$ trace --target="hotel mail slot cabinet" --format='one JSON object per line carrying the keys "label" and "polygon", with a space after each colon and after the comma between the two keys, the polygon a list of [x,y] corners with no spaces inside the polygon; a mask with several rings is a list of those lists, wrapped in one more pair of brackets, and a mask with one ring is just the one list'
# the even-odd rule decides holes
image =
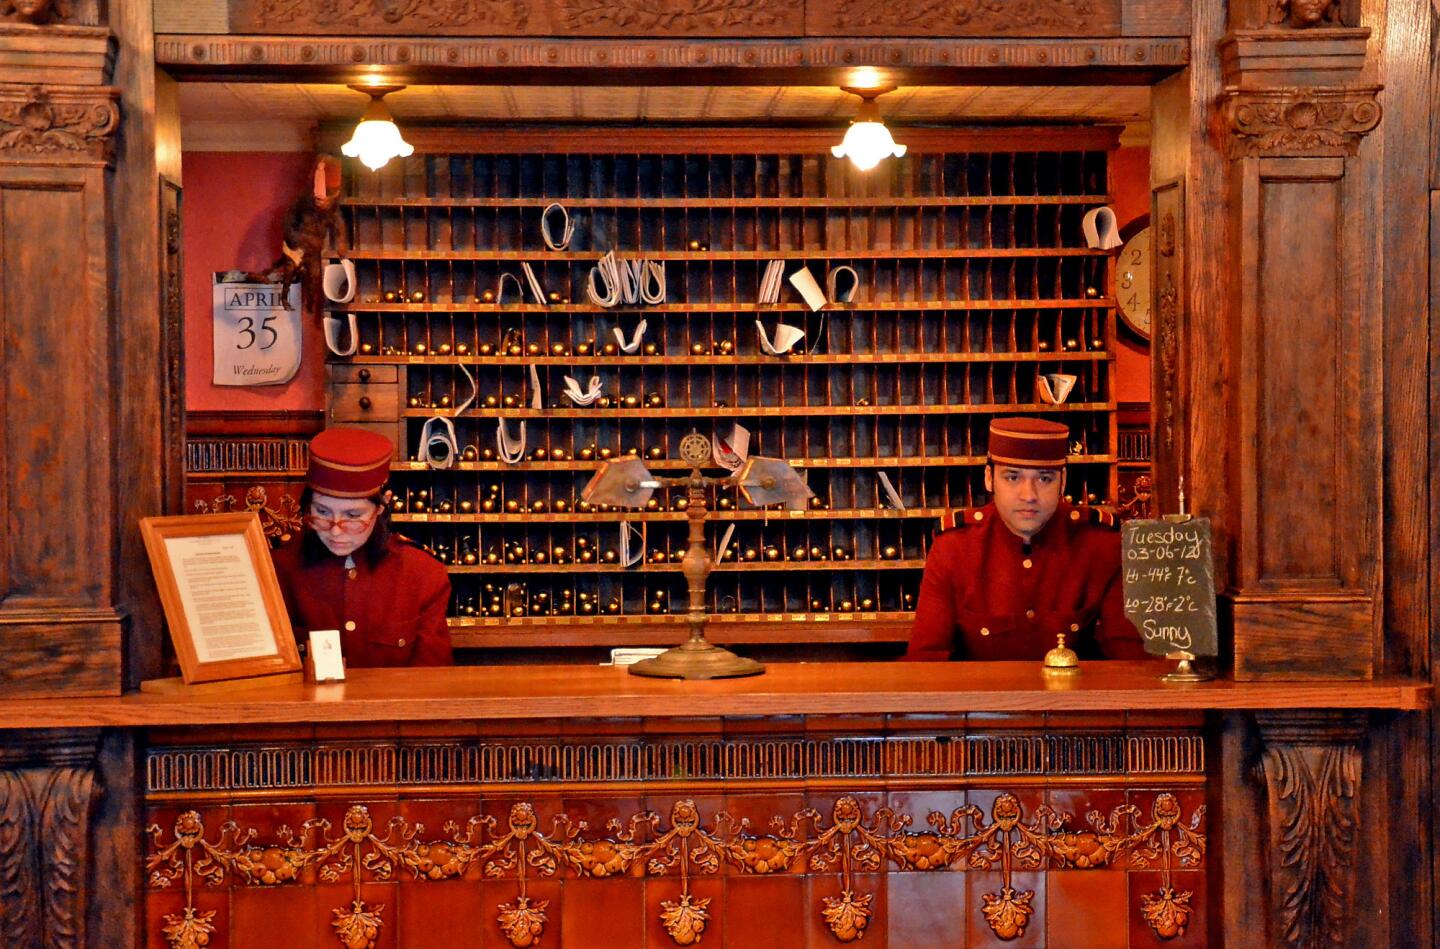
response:
{"label": "hotel mail slot cabinet", "polygon": [[[984,434],[995,415],[1043,413],[1072,427],[1072,499],[1107,504],[1115,498],[1114,306],[1106,252],[1085,247],[1081,218],[1105,202],[1113,130],[1036,130],[1016,152],[1014,134],[957,131],[865,175],[829,155],[798,149],[765,154],[692,153],[696,140],[679,134],[653,153],[418,154],[374,174],[351,168],[343,211],[359,286],[354,299],[330,314],[356,323],[355,353],[330,359],[330,420],[372,426],[398,439],[393,514],[398,529],[430,548],[453,573],[452,623],[458,645],[508,645],[583,644],[662,643],[683,625],[686,499],[659,490],[644,510],[595,509],[581,500],[581,489],[604,459],[637,456],[656,472],[678,473],[678,440],[693,431],[731,442],[736,423],[749,431],[749,453],[788,459],[817,494],[808,511],[755,510],[730,489],[714,496],[709,531],[719,559],[708,584],[716,639],[771,643],[904,641],[936,517],[949,508],[983,503]],[[421,460],[427,421],[454,424],[454,457],[446,468]],[[633,265],[643,296],[610,307],[602,257],[613,250],[623,286]],[[1058,405],[1039,400],[1038,379],[1056,373],[1074,377],[1073,391]],[[787,278],[805,268],[828,301],[814,312]],[[783,273],[777,300],[759,302],[767,273]]]}

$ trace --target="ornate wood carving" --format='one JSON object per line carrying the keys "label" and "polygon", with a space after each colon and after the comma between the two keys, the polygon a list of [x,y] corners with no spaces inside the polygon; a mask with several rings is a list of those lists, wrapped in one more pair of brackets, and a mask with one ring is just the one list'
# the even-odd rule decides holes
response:
{"label": "ornate wood carving", "polygon": [[110,87],[2,85],[0,89],[0,160],[73,164],[109,163],[113,160],[116,130],[119,124],[118,89]]}
{"label": "ornate wood carving", "polygon": [[1358,796],[1361,777],[1361,760],[1358,745],[1367,724],[1362,713],[1316,712],[1308,713],[1266,713],[1258,716],[1265,747],[1260,761],[1268,798],[1269,840],[1268,852],[1272,944],[1290,947],[1347,946],[1348,921],[1354,907],[1356,847],[1360,823]]}
{"label": "ornate wood carving", "polygon": [[93,733],[35,733],[0,748],[0,942],[7,946],[85,946],[86,905],[89,893],[87,878],[90,821],[100,793],[94,770],[96,740]]}
{"label": "ornate wood carving", "polygon": [[1152,421],[1159,450],[1151,457],[1158,497],[1156,511],[1178,511],[1178,477],[1184,470],[1183,406],[1184,371],[1181,343],[1184,331],[1184,251],[1180,237],[1184,232],[1184,181],[1171,180],[1154,189],[1151,194],[1155,253],[1152,260],[1152,286],[1153,346],[1152,389],[1154,396]]}
{"label": "ornate wood carving", "polygon": [[[164,406],[163,417],[166,429],[163,441],[173,451],[181,450],[185,440],[184,381],[184,315],[182,286],[181,189],[170,182],[162,180],[160,193],[162,240],[161,270],[162,350],[166,355],[164,389],[162,395]],[[178,511],[183,503],[184,490],[183,479],[175,479],[177,483],[167,483],[163,492],[169,511]]]}
{"label": "ornate wood carving", "polygon": [[[253,485],[245,491],[244,510],[254,512],[259,516],[264,534],[274,542],[286,540],[301,528],[302,517],[296,497],[284,491],[272,507],[265,486]],[[195,514],[226,513],[242,510],[234,494],[223,493],[210,500],[195,500]]]}
{"label": "ornate wood carving", "polygon": [[1327,24],[1338,24],[1340,20],[1340,0],[1269,0],[1270,7],[1267,18],[1269,23],[1295,29],[1307,29]]}
{"label": "ornate wood carving", "polygon": [[295,883],[309,867],[326,883],[352,877],[355,895],[349,906],[333,908],[333,926],[343,946],[372,945],[385,924],[384,907],[362,901],[361,878],[421,882],[455,879],[478,865],[487,880],[515,880],[516,898],[497,905],[496,923],[511,946],[528,947],[541,941],[548,921],[548,901],[530,896],[527,881],[568,872],[579,878],[606,878],[638,871],[655,877],[680,870],[680,899],[661,901],[660,921],[676,945],[694,945],[703,933],[710,903],[689,893],[689,875],[716,875],[722,862],[742,874],[840,871],[841,895],[821,898],[818,913],[839,943],[860,940],[876,915],[875,894],[859,890],[854,873],[876,873],[889,865],[900,871],[1001,870],[1000,892],[982,894],[980,909],[998,939],[1022,937],[1034,913],[1034,892],[1012,886],[1011,869],[1099,869],[1126,855],[1134,868],[1162,867],[1162,889],[1138,896],[1141,913],[1160,939],[1183,934],[1195,911],[1188,892],[1176,893],[1169,880],[1172,861],[1190,869],[1201,865],[1206,848],[1203,805],[1185,823],[1178,800],[1170,792],[1157,795],[1148,819],[1133,804],[1087,815],[1089,830],[1072,829],[1073,816],[1041,805],[1028,815],[1016,794],[1001,793],[987,813],[974,804],[928,816],[929,831],[911,832],[912,816],[882,806],[869,815],[856,796],[839,795],[827,816],[813,808],[769,819],[770,833],[753,833],[750,822],[719,811],[708,824],[692,800],[678,800],[671,807],[668,830],[657,813],[644,811],[611,821],[595,836],[586,823],[559,813],[546,832],[528,800],[511,805],[503,829],[493,817],[479,815],[444,826],[445,838],[426,838],[424,825],[395,815],[380,834],[368,806],[350,805],[336,834],[326,818],[308,819],[297,832],[279,827],[273,841],[258,841],[256,831],[226,821],[210,842],[199,811],[182,812],[169,835],[157,824],[147,828],[154,842],[144,861],[151,887],[164,890],[183,880],[187,900],[183,913],[167,915],[163,931],[172,949],[184,949],[195,932],[210,932],[211,917],[195,910],[194,886],[275,886]]}
{"label": "ornate wood carving", "polygon": [[102,20],[99,0],[0,0],[0,22],[45,25],[63,24],[85,26],[101,25]]}
{"label": "ornate wood carving", "polygon": [[935,36],[1014,36],[1037,35],[1055,36],[1116,35],[1119,31],[1121,10],[1119,0],[1038,0],[1026,3],[1005,3],[992,0],[836,0],[812,2],[807,7],[807,31],[813,35],[836,34],[859,35],[901,35],[912,33]]}
{"label": "ornate wood carving", "polygon": [[254,73],[276,67],[321,73],[362,64],[396,67],[412,74],[479,68],[541,71],[582,68],[613,72],[618,77],[636,68],[753,70],[803,66],[843,68],[868,64],[890,68],[1002,67],[1049,68],[1129,67],[1178,68],[1189,63],[1189,43],[1174,39],[1012,39],[1001,45],[981,39],[817,39],[748,42],[689,40],[640,43],[581,38],[558,44],[541,39],[458,39],[411,37],[381,40],[359,35],[349,38],[236,37],[207,35],[157,36],[156,64],[173,68],[204,67],[208,77]]}
{"label": "ornate wood carving", "polygon": [[1376,99],[1379,86],[1349,88],[1294,88],[1254,90],[1229,89],[1222,98],[1220,114],[1224,129],[1224,149],[1231,159],[1246,157],[1315,157],[1354,155],[1363,136],[1378,125],[1382,111]]}
{"label": "ornate wood carving", "polygon": [[231,3],[231,20],[240,32],[277,33],[444,34],[458,32],[495,32],[502,34],[525,32],[530,16],[531,4],[525,0],[474,0],[470,2],[396,3],[385,0],[341,0],[329,3],[315,3],[304,0],[245,0]]}

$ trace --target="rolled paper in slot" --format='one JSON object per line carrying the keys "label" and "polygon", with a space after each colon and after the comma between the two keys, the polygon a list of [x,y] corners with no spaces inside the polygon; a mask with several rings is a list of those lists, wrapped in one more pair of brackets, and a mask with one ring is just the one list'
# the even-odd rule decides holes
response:
{"label": "rolled paper in slot", "polygon": [[[552,202],[542,211],[541,220],[541,226],[542,238],[547,247],[552,250],[565,250],[568,246],[574,233],[574,224],[567,210],[557,202]],[[555,211],[559,211],[562,221],[560,238],[557,240],[553,235],[550,224],[551,215]]]}
{"label": "rolled paper in slot", "polygon": [[762,278],[757,302],[762,305],[772,305],[777,303],[783,282],[784,260],[770,260],[767,265]]}
{"label": "rolled paper in slot", "polygon": [[324,270],[322,284],[324,295],[330,303],[343,304],[351,302],[357,293],[355,264],[350,260],[341,258],[337,263],[328,264]]}
{"label": "rolled paper in slot", "polygon": [[782,323],[777,325],[773,339],[766,331],[762,322],[758,318],[755,322],[762,351],[770,355],[778,356],[788,354],[805,335],[804,330],[788,324]]}
{"label": "rolled paper in slot", "polygon": [[663,261],[644,260],[640,286],[640,295],[643,302],[649,304],[656,305],[665,303],[667,293],[666,277]]}
{"label": "rolled paper in slot", "polygon": [[498,422],[496,437],[497,451],[501,460],[508,464],[517,464],[524,458],[527,438],[526,423],[523,419],[519,422],[518,437],[512,438],[509,433],[506,419],[500,418]]}
{"label": "rolled paper in slot", "polygon": [[1075,375],[1059,373],[1039,374],[1036,379],[1036,399],[1043,404],[1059,405],[1066,402],[1074,387],[1077,380]]}
{"label": "rolled paper in slot", "polygon": [[621,302],[630,306],[639,303],[641,298],[641,273],[643,269],[643,261],[638,260],[632,261],[617,260],[617,271]]}
{"label": "rolled paper in slot", "polygon": [[827,301],[823,292],[808,267],[803,267],[789,275],[788,280],[795,287],[812,311],[817,311],[823,308]]}
{"label": "rolled paper in slot", "polygon": [[722,562],[731,542],[737,526],[732,522],[727,527],[716,550],[713,562],[718,563]]}
{"label": "rolled paper in slot", "polygon": [[520,278],[514,274],[507,272],[500,275],[498,282],[496,294],[496,306],[505,304],[506,283],[507,279],[514,284],[516,294],[520,297],[519,302],[523,303],[523,288],[520,282]]}
{"label": "rolled paper in slot", "polygon": [[459,456],[454,425],[450,418],[437,416],[425,421],[420,434],[418,460],[423,462],[433,469],[449,469]]}
{"label": "rolled paper in slot", "polygon": [[539,375],[537,367],[532,363],[529,367],[529,373],[531,385],[531,392],[530,407],[537,410],[543,408],[543,394]]}
{"label": "rolled paper in slot", "polygon": [[472,405],[478,398],[478,382],[465,365],[458,365],[457,367],[470,384],[470,395],[462,402],[456,405],[452,413],[454,417],[458,417]]}
{"label": "rolled paper in slot", "polygon": [[859,281],[857,270],[848,265],[841,265],[830,269],[827,275],[827,286],[829,301],[839,303],[848,303],[853,301],[858,289]]}
{"label": "rolled paper in slot", "polygon": [[327,347],[335,355],[343,357],[354,355],[358,349],[358,339],[357,318],[355,312],[347,313],[349,342],[348,347],[342,347],[338,339],[341,328],[347,325],[347,321],[342,321],[340,318],[328,315],[323,320],[325,338]]}
{"label": "rolled paper in slot", "polygon": [[1122,244],[1114,211],[1107,206],[1100,206],[1086,213],[1082,220],[1082,231],[1088,248],[1110,250]]}
{"label": "rolled paper in slot", "polygon": [[586,288],[587,297],[592,304],[606,308],[613,308],[621,302],[621,293],[619,271],[620,265],[612,250],[601,257],[588,273]]}

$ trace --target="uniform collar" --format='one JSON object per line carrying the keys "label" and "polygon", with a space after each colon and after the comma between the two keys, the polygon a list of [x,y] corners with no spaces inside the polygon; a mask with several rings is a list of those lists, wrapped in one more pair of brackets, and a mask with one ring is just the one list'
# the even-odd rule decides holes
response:
{"label": "uniform collar", "polygon": [[993,529],[996,536],[1007,549],[1013,547],[1017,553],[1028,554],[1039,549],[1063,545],[1068,535],[1066,527],[1071,521],[1072,505],[1062,499],[1053,515],[1046,523],[1028,542],[1012,532],[1001,519],[993,502],[986,505],[985,514],[987,519],[993,521]]}

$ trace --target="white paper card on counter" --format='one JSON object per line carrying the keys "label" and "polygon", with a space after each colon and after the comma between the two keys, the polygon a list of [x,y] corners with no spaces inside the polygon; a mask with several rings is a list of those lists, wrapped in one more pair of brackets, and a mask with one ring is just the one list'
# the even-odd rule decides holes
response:
{"label": "white paper card on counter", "polygon": [[225,386],[259,386],[284,384],[295,376],[301,361],[301,289],[298,283],[291,286],[288,299],[291,309],[282,306],[280,284],[224,282],[217,273],[212,286],[214,384]]}
{"label": "white paper card on counter", "polygon": [[315,682],[344,681],[346,676],[339,630],[328,629],[326,630],[310,630],[309,637],[308,655],[314,671]]}

